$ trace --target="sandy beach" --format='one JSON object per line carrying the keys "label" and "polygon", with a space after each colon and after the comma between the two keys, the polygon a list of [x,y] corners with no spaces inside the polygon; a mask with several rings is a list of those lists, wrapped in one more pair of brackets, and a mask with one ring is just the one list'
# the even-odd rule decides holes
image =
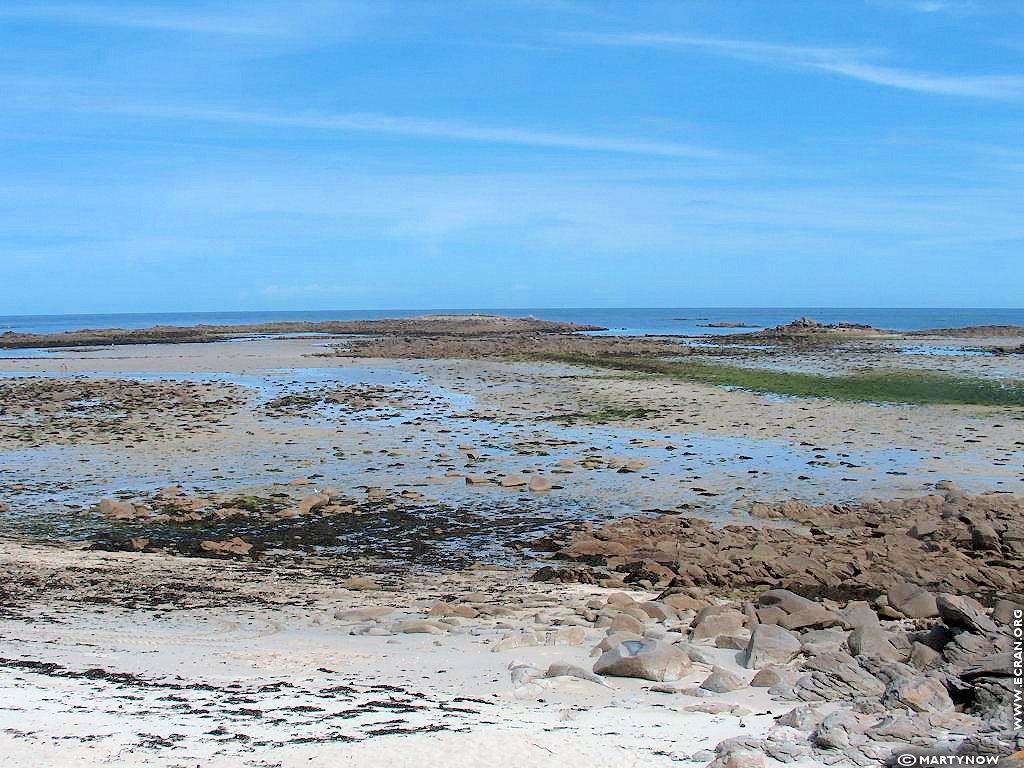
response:
{"label": "sandy beach", "polygon": [[[1021,595],[1024,417],[1019,407],[963,404],[886,404],[784,396],[507,354],[465,354],[465,341],[422,341],[440,355],[375,357],[387,343],[345,335],[223,340],[5,352],[0,361],[0,500],[5,520],[0,653],[0,765],[608,765],[881,765],[899,750],[941,747],[1007,754],[1022,747],[1003,708],[1012,617]],[[708,353],[720,364],[837,375],[879,365],[1005,380],[1024,378],[1021,355],[927,354],[921,343],[956,350],[1006,344],[1006,338],[936,337]],[[836,540],[869,559],[818,570]],[[709,560],[678,554],[689,537]],[[724,553],[737,546],[756,553],[756,564]],[[882,556],[888,564],[876,574],[865,562]],[[673,340],[644,340],[659,352]]]}

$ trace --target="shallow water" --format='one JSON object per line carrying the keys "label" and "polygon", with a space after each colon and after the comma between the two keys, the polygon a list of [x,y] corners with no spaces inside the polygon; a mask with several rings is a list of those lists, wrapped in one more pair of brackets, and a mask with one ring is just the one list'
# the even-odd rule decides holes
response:
{"label": "shallow water", "polygon": [[[789,441],[714,436],[700,433],[674,434],[592,425],[570,426],[553,423],[501,423],[475,416],[475,400],[468,394],[435,386],[421,375],[391,368],[288,369],[247,374],[132,374],[124,377],[139,380],[171,379],[231,384],[249,389],[254,409],[276,397],[324,385],[381,384],[406,392],[414,407],[398,411],[391,407],[354,413],[332,406],[309,416],[243,418],[235,428],[213,440],[159,447],[131,446],[60,445],[0,451],[0,491],[17,482],[21,490],[3,493],[25,525],[74,538],[86,533],[96,519],[73,515],[73,506],[88,507],[100,498],[121,491],[144,494],[175,483],[190,492],[234,491],[313,476],[320,487],[335,486],[358,496],[366,486],[417,490],[429,499],[495,519],[493,535],[476,534],[449,544],[454,550],[469,547],[493,558],[501,556],[506,535],[540,535],[561,523],[588,520],[599,521],[648,510],[690,509],[724,523],[754,500],[800,499],[811,502],[841,502],[869,495],[890,495],[902,488],[917,493],[926,484],[949,478],[968,490],[991,486],[994,470],[977,457],[979,466],[933,468],[936,458],[910,448],[861,450],[853,439],[841,446],[799,445]],[[546,474],[560,487],[547,494],[466,484],[462,478],[443,478],[448,469],[470,474]],[[589,456],[647,461],[643,470],[625,473],[606,467],[558,472],[560,458],[578,461]],[[481,461],[471,461],[456,446],[468,442],[483,454]],[[244,434],[249,425],[271,434]]]}

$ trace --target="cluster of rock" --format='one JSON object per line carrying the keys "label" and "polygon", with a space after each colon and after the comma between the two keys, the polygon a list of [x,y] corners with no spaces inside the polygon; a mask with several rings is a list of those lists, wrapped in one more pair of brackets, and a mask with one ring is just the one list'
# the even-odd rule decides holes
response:
{"label": "cluster of rock", "polygon": [[[1001,600],[991,612],[969,597],[933,593],[905,583],[894,586],[874,606],[862,601],[814,601],[782,589],[767,590],[751,602],[711,604],[698,589],[673,588],[652,601],[638,602],[623,592],[591,601],[582,616],[608,633],[595,650],[594,675],[639,678],[657,683],[653,690],[705,699],[749,687],[766,688],[774,699],[796,703],[763,738],[736,737],[719,744],[710,767],[762,766],[764,755],[785,763],[809,759],[824,764],[876,765],[903,751],[935,749],[1006,755],[1024,746],[1024,734],[1013,733],[1011,719],[1014,693],[1013,622],[1024,615],[1024,605]],[[750,711],[732,702],[704,701],[684,708],[691,711],[745,715]],[[716,664],[709,648],[735,649],[739,667]],[[667,685],[690,675],[697,666],[708,670],[698,687],[680,688]]]}
{"label": "cluster of rock", "polygon": [[[255,531],[289,521],[305,523],[342,516],[358,516],[382,511],[382,505],[393,505],[401,501],[417,500],[421,495],[410,491],[393,495],[379,488],[368,488],[364,500],[355,500],[330,487],[304,493],[277,492],[269,496],[239,496],[235,494],[189,495],[177,486],[169,486],[148,497],[132,499],[102,498],[93,510],[105,519],[117,524],[157,527],[178,526],[180,530],[194,532],[183,548],[181,539],[173,543],[141,533],[100,541],[93,548],[120,549],[143,552],[166,551],[212,557],[246,557],[258,554],[264,547],[253,536],[235,535],[232,531]],[[289,491],[300,489],[304,481],[288,486]],[[204,532],[222,534],[218,537],[205,537]]]}
{"label": "cluster of rock", "polygon": [[247,396],[240,387],[223,383],[176,381],[142,381],[88,377],[18,377],[0,381],[0,441],[9,441],[29,447],[54,444],[146,442],[154,438],[154,422],[159,421],[161,436],[194,434],[213,430],[226,415],[237,412],[245,403]]}
{"label": "cluster of rock", "polygon": [[[647,587],[670,582],[686,586],[710,586],[734,589],[781,586],[801,594],[841,597],[874,596],[903,581],[950,593],[1021,592],[1020,570],[1024,562],[1024,497],[1007,494],[968,495],[946,484],[940,484],[942,493],[911,499],[843,505],[813,506],[792,502],[777,505],[755,504],[750,513],[764,524],[715,526],[703,519],[677,515],[625,518],[595,530],[586,525],[557,547],[556,557],[580,564],[569,568],[543,567],[534,578],[540,580],[585,581],[615,586],[625,582]],[[781,527],[770,523],[774,518],[797,522],[798,527]]]}
{"label": "cluster of rock", "polygon": [[267,401],[261,408],[262,412],[272,417],[301,416],[311,416],[328,409],[340,409],[347,413],[361,413],[369,411],[387,411],[389,415],[395,415],[410,407],[410,391],[379,385],[349,385],[317,388],[284,394]]}
{"label": "cluster of rock", "polygon": [[[826,764],[847,761],[866,766],[889,760],[895,751],[1009,755],[1024,746],[1024,734],[1014,731],[1011,720],[1014,695],[1013,624],[1024,612],[1024,606],[1002,600],[991,613],[971,598],[946,594],[936,595],[906,584],[891,589],[877,614],[866,602],[836,603],[810,601],[786,590],[771,590],[739,608],[719,608],[750,633],[742,656],[746,667],[759,670],[750,684],[768,684],[772,696],[803,703],[778,719],[778,724],[763,739],[733,738],[719,745],[713,766],[729,766],[728,756],[735,752],[762,753],[786,763],[810,756]],[[717,636],[716,643],[735,643],[735,635]],[[694,619],[694,633],[708,617]]]}

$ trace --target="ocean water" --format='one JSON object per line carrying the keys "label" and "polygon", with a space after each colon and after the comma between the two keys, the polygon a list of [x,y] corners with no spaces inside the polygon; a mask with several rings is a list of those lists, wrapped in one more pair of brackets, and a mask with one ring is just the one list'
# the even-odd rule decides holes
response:
{"label": "ocean water", "polygon": [[[441,313],[462,314],[481,313],[536,317],[549,320],[575,322],[608,328],[607,334],[626,335],[663,334],[686,335],[727,334],[783,324],[804,316],[826,323],[849,322],[896,330],[909,330],[976,325],[1024,325],[1024,309],[957,308],[953,309],[914,308],[719,308],[530,308],[409,310],[341,310],[89,314],[0,316],[0,333],[13,332],[49,333],[85,329],[114,328],[144,328],[160,325],[186,326],[200,324],[218,325],[296,321],[378,319]],[[744,323],[748,328],[708,328],[707,323]]]}

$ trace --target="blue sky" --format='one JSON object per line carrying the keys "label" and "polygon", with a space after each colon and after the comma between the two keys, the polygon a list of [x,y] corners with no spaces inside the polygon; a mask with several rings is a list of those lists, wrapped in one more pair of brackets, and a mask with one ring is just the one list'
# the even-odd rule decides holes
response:
{"label": "blue sky", "polygon": [[630,2],[571,0],[296,0],[268,2],[0,0],[0,314],[177,310],[573,306],[1024,306],[1024,4],[1015,0],[686,0]]}

